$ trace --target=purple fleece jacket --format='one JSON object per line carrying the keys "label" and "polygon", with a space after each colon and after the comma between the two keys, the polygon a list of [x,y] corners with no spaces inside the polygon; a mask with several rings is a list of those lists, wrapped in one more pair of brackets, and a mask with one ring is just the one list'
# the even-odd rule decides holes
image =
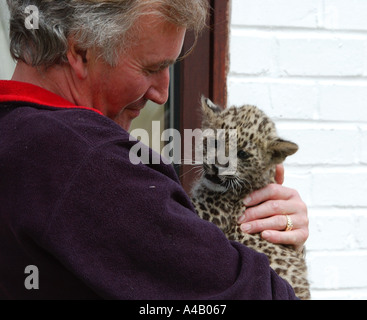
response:
{"label": "purple fleece jacket", "polygon": [[[129,159],[129,150],[136,142],[129,141],[129,134],[112,121],[94,110],[75,106],[58,96],[41,88],[29,84],[0,80],[0,299],[200,299],[296,299],[292,288],[270,268],[266,257],[240,244],[228,241],[216,226],[198,218],[172,167],[168,165],[133,165]],[[25,269],[30,264],[39,269],[39,289],[27,290]]]}

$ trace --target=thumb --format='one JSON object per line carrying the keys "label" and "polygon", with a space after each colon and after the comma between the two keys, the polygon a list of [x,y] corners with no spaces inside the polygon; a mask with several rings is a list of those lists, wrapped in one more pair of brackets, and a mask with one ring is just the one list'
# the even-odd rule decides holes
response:
{"label": "thumb", "polygon": [[276,170],[275,177],[276,183],[282,185],[284,182],[284,166],[281,164],[280,164],[276,166]]}

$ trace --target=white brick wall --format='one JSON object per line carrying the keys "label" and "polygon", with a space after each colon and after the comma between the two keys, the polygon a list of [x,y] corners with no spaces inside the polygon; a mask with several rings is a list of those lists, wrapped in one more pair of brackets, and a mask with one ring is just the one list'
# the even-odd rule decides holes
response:
{"label": "white brick wall", "polygon": [[0,62],[0,80],[7,80],[11,79],[15,66],[15,64],[10,55],[9,50],[9,40],[8,36],[9,32],[9,14],[7,6],[5,0],[0,0]]}
{"label": "white brick wall", "polygon": [[313,299],[367,299],[367,83],[367,0],[232,0],[232,17],[230,53],[230,73],[228,79],[228,104],[256,104],[273,117],[282,136],[298,143],[301,151],[286,161],[286,185],[297,189],[308,206],[310,221],[310,237],[307,244],[308,251],[307,256]]}

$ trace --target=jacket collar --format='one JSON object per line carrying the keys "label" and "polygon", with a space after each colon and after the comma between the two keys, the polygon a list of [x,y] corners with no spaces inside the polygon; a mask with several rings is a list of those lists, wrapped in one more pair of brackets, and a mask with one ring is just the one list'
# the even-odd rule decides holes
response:
{"label": "jacket collar", "polygon": [[44,106],[54,108],[79,109],[91,110],[99,114],[103,115],[100,111],[92,108],[80,106],[75,105],[63,98],[51,92],[40,87],[36,86],[32,84],[22,82],[14,81],[0,80],[0,103],[8,102],[17,104],[18,103],[29,103],[35,105]]}

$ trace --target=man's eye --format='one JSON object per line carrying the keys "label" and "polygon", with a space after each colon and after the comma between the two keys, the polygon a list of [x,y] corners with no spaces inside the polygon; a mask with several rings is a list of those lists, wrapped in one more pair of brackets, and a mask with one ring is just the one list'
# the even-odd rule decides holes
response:
{"label": "man's eye", "polygon": [[159,73],[163,71],[165,69],[159,68],[155,69],[145,69],[145,74],[150,75],[154,75]]}
{"label": "man's eye", "polygon": [[148,75],[152,75],[158,72],[156,70],[146,69],[144,71],[144,74]]}

